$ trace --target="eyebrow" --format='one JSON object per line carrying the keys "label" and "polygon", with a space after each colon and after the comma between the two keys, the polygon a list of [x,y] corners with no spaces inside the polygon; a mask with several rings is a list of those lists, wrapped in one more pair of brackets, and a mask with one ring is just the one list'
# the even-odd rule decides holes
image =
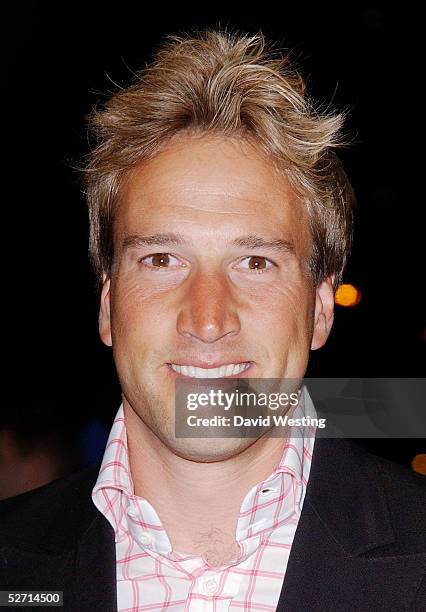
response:
{"label": "eyebrow", "polygon": [[[124,237],[122,241],[122,249],[135,248],[145,246],[166,246],[187,245],[192,243],[185,239],[181,234],[172,232],[160,233],[145,236],[139,235],[129,235]],[[282,239],[267,240],[260,236],[253,234],[238,237],[231,241],[230,245],[251,249],[267,249],[271,251],[293,253],[295,250],[294,245],[290,240]]]}
{"label": "eyebrow", "polygon": [[130,248],[145,246],[163,246],[176,245],[189,244],[187,240],[184,239],[182,235],[171,232],[169,233],[160,233],[146,236],[136,235],[129,235],[124,237],[122,241],[122,249],[124,250]]}
{"label": "eyebrow", "polygon": [[266,240],[262,237],[257,235],[249,235],[238,237],[231,242],[235,246],[243,247],[251,249],[267,249],[273,251],[281,252],[283,251],[292,253],[295,251],[294,244],[290,240],[284,239],[277,239],[270,241]]}

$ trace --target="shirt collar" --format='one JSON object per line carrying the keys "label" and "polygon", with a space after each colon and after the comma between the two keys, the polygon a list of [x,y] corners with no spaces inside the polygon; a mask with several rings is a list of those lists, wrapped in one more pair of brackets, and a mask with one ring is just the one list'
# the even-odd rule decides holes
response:
{"label": "shirt collar", "polygon": [[[292,426],[277,468],[267,478],[253,487],[247,494],[242,503],[236,531],[236,538],[240,545],[242,557],[247,557],[257,548],[261,540],[278,527],[300,515],[309,474],[315,436],[315,427],[300,427]],[[114,529],[117,542],[130,533],[139,544],[160,554],[165,555],[171,552],[170,541],[153,506],[145,498],[134,495],[134,487],[129,464],[126,425],[122,403],[114,420],[107,443],[98,477],[92,492],[92,501],[98,509],[109,521]],[[307,416],[315,418],[316,412],[306,387],[303,386],[300,400],[292,418]]]}

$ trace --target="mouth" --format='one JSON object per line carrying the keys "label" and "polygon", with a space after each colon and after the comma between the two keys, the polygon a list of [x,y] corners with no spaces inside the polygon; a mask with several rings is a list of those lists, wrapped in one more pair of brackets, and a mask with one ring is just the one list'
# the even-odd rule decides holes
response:
{"label": "mouth", "polygon": [[190,364],[182,364],[168,363],[167,365],[170,370],[172,370],[176,375],[194,378],[229,378],[241,376],[244,373],[252,366],[252,362],[240,362],[236,363],[230,363],[219,365],[215,367],[211,366],[206,368],[201,367]]}

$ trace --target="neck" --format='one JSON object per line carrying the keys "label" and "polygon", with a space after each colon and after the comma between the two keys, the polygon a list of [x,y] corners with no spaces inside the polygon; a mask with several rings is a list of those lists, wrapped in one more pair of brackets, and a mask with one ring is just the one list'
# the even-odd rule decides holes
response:
{"label": "neck", "polygon": [[166,531],[175,552],[194,554],[206,557],[206,551],[220,563],[235,556],[238,551],[235,534],[241,504],[250,489],[269,476],[277,466],[282,456],[285,439],[262,437],[237,455],[224,460],[206,463],[186,459],[176,454],[159,439],[143,422],[125,399],[123,405],[126,425],[130,467],[135,494],[148,500],[155,509]]}

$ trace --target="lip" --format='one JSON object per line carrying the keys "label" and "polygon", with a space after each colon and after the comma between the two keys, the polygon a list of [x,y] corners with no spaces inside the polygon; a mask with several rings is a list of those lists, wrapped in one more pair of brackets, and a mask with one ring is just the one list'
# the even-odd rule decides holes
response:
{"label": "lip", "polygon": [[[178,362],[172,361],[165,364],[167,370],[170,374],[176,378],[194,378],[177,372],[172,369],[170,365],[171,364],[183,366],[192,366],[199,367],[205,369],[211,369],[218,368],[224,365],[245,363],[249,364],[249,367],[241,373],[229,376],[223,377],[224,379],[241,378],[248,376],[251,372],[255,362],[242,360],[230,361],[231,360],[217,362],[211,363],[213,362],[208,363],[200,361],[194,360],[196,361],[186,362],[180,361]],[[208,379],[211,380],[216,380],[214,379]]]}
{"label": "lip", "polygon": [[206,369],[211,369],[218,368],[225,365],[236,364],[234,365],[246,363],[252,364],[253,362],[249,360],[245,359],[231,359],[214,362],[212,361],[204,361],[195,359],[191,361],[170,361],[165,365],[175,364],[173,365],[188,366],[192,366],[201,368]]}

